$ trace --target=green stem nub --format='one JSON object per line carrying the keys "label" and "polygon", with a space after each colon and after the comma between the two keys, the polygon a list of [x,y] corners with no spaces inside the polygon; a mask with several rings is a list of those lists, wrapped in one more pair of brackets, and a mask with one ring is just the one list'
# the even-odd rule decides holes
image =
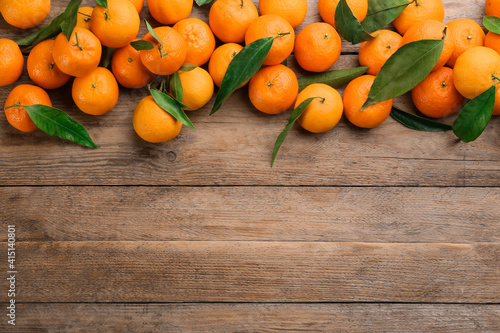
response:
{"label": "green stem nub", "polygon": [[79,44],[78,35],[75,31],[75,34],[76,44],[71,44],[71,42],[68,43],[72,46],[79,47],[81,51],[82,50],[83,52],[84,48]]}

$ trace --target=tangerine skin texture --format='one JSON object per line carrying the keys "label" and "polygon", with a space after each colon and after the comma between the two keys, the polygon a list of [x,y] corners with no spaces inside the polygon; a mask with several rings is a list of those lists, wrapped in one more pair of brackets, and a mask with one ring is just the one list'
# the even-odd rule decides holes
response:
{"label": "tangerine skin texture", "polygon": [[23,84],[15,87],[9,94],[4,105],[6,118],[11,125],[17,129],[24,132],[32,132],[38,128],[31,119],[24,107],[18,107],[6,108],[17,103],[24,106],[39,104],[50,106],[52,105],[49,95],[41,88],[33,85]]}
{"label": "tangerine skin texture", "polygon": [[348,84],[344,92],[343,98],[345,115],[350,122],[356,126],[363,128],[373,128],[379,126],[390,114],[392,107],[392,99],[374,104],[369,106],[362,111],[361,108],[366,101],[375,77],[371,75],[364,75],[355,79]]}
{"label": "tangerine skin texture", "polygon": [[304,111],[297,121],[305,129],[314,133],[320,133],[328,131],[332,129],[337,125],[341,118],[343,113],[343,103],[341,95],[333,88],[325,84],[317,83],[308,86],[300,92],[295,103],[295,108],[299,106],[302,102],[308,98],[315,97],[321,97],[319,98],[315,98]]}
{"label": "tangerine skin texture", "polygon": [[295,73],[287,67],[280,64],[278,65],[264,67],[258,71],[250,81],[249,86],[249,95],[251,103],[260,111],[269,114],[276,114],[284,112],[292,106],[298,94],[298,82]]}
{"label": "tangerine skin texture", "polygon": [[192,10],[193,1],[179,0],[148,0],[147,3],[148,8],[151,14],[155,20],[165,25],[172,25],[189,16]]}
{"label": "tangerine skin texture", "polygon": [[42,23],[49,14],[51,7],[51,0],[4,0],[0,2],[0,10],[6,22],[15,27],[22,29],[27,29],[35,27]]}
{"label": "tangerine skin texture", "polygon": [[153,143],[159,143],[168,141],[176,137],[180,132],[183,124],[180,122],[171,115],[157,105],[153,97],[150,95],[145,97],[139,102],[134,111],[133,118],[133,127],[137,134],[145,141]]}
{"label": "tangerine skin texture", "polygon": [[18,45],[14,41],[7,39],[2,38],[0,41],[0,86],[4,86],[12,84],[18,80],[22,73],[24,65],[24,58]]}
{"label": "tangerine skin texture", "polygon": [[[221,84],[230,62],[231,62],[235,55],[239,53],[243,48],[241,45],[234,43],[228,43],[222,45],[216,49],[213,53],[209,62],[208,69],[211,76],[216,86],[220,87]],[[247,84],[243,83],[238,89]]]}
{"label": "tangerine skin texture", "polygon": [[194,64],[200,66],[208,62],[215,48],[216,44],[215,38],[209,26],[201,20],[196,18],[187,18],[176,23],[173,27],[173,29],[180,33],[186,42],[187,46],[187,50],[185,62]]}
{"label": "tangerine skin texture", "polygon": [[419,0],[418,4],[412,0],[407,1],[411,3],[405,9],[393,22],[393,24],[397,31],[403,36],[411,26],[416,23],[423,20],[432,19],[443,22],[445,15],[444,6],[441,0]]}
{"label": "tangerine skin texture", "polygon": [[140,88],[144,87],[153,80],[154,76],[142,63],[140,57],[140,51],[135,50],[130,44],[122,48],[117,49],[113,55],[111,65],[112,71],[118,83],[127,88]]}
{"label": "tangerine skin texture", "polygon": [[200,67],[197,67],[190,71],[179,71],[179,75],[183,89],[183,96],[182,103],[190,107],[190,109],[186,108],[185,110],[192,111],[199,109],[207,104],[213,96],[214,88],[214,84],[211,76],[206,70]]}
{"label": "tangerine skin texture", "polygon": [[455,65],[457,58],[463,53],[469,49],[476,46],[484,46],[485,34],[480,25],[471,19],[462,18],[451,21],[447,23],[448,31],[447,33],[451,40],[454,46],[452,54],[446,64],[451,67]]}
{"label": "tangerine skin texture", "polygon": [[303,21],[307,13],[307,0],[259,0],[259,10],[262,15],[270,14],[274,14],[278,15],[282,17],[290,23],[293,28],[295,28],[300,25]]}
{"label": "tangerine skin texture", "polygon": [[245,33],[251,23],[260,16],[257,9],[251,0],[224,0],[218,0],[213,3],[209,13],[209,24],[215,36],[225,43],[242,43],[245,39]]}
{"label": "tangerine skin texture", "polygon": [[373,40],[362,43],[359,50],[359,59],[360,65],[369,67],[366,74],[377,75],[380,70],[385,63],[398,49],[402,41],[402,36],[395,32],[388,30],[379,30],[372,33],[372,36],[376,36]]}
{"label": "tangerine skin texture", "polygon": [[27,68],[29,76],[34,83],[45,89],[55,89],[61,87],[69,81],[71,77],[60,70],[55,63],[52,55],[52,51],[55,41],[53,40],[45,40],[34,47],[29,54],[27,62]]}

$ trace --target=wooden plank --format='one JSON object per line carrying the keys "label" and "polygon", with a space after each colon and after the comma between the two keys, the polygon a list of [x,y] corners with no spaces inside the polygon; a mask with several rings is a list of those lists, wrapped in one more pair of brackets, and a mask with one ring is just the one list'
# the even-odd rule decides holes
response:
{"label": "wooden plank", "polygon": [[[17,267],[19,272],[16,283],[22,293],[15,299],[19,302],[428,302],[451,303],[500,303],[500,244],[403,244],[292,242],[136,242],[17,242]],[[2,293],[0,300],[5,303],[7,295]]]}
{"label": "wooden plank", "polygon": [[18,304],[19,319],[16,332],[48,331],[53,332],[78,332],[91,329],[102,332],[144,332],[265,332],[292,331],[321,332],[443,332],[451,333],[474,332],[500,332],[500,305],[416,304],[99,304],[47,303],[37,304]]}
{"label": "wooden plank", "polygon": [[[3,209],[0,215],[0,224],[17,224],[17,241],[205,241],[229,241],[246,240],[362,242],[440,242],[455,243],[500,242],[500,210],[494,208],[500,200],[500,190],[496,188],[369,188],[241,187],[26,187],[0,188],[0,205]],[[7,235],[2,233],[0,240],[5,242]]]}

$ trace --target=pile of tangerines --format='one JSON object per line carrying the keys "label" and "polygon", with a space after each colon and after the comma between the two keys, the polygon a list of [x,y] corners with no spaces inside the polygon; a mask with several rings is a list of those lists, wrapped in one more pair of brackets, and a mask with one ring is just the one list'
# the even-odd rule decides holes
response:
{"label": "pile of tangerines", "polygon": [[[248,92],[251,103],[260,111],[270,114],[282,113],[293,105],[298,106],[308,98],[314,98],[297,120],[304,129],[316,133],[325,132],[335,127],[343,115],[356,126],[370,129],[379,125],[391,114],[392,98],[363,108],[374,80],[386,61],[403,45],[423,39],[442,39],[445,26],[443,0],[408,0],[409,4],[392,23],[396,31],[380,30],[371,34],[374,38],[361,44],[359,51],[359,65],[368,67],[367,73],[352,80],[346,87],[342,97],[336,89],[324,83],[313,83],[301,91],[295,73],[283,63],[292,53],[300,67],[311,72],[325,72],[334,65],[341,53],[341,39],[335,27],[335,15],[339,0],[319,0],[317,4],[322,21],[305,26],[296,36],[294,29],[303,22],[307,11],[307,0],[260,0],[257,8],[251,0],[217,0],[211,4],[208,22],[189,17],[194,0],[148,0],[148,9],[160,26],[153,29],[148,24],[149,33],[139,40],[137,36],[141,22],[139,16],[145,0],[97,0],[96,7],[79,7],[76,24],[69,39],[61,32],[55,38],[42,41],[30,50],[27,60],[27,72],[35,85],[19,85],[12,90],[5,102],[5,114],[10,124],[19,130],[27,132],[37,129],[23,106],[36,104],[51,105],[50,98],[44,90],[59,88],[72,79],[72,97],[79,110],[92,115],[101,115],[113,109],[119,98],[119,85],[135,89],[150,86],[155,77],[160,77],[160,91],[172,97],[183,110],[196,110],[207,104],[214,94],[214,85],[220,87],[229,65],[235,56],[247,45],[262,38],[276,37],[261,69],[248,81]],[[463,18],[446,23],[447,31],[441,56],[430,74],[411,91],[416,108],[426,116],[436,118],[451,116],[462,106],[465,98],[472,99],[500,81],[500,35],[490,32],[486,36],[482,27],[473,20]],[[151,95],[138,102],[133,114],[133,126],[139,137],[150,142],[164,142],[177,137],[183,124]],[[50,0],[1,0],[0,10],[7,23],[22,29],[32,28],[40,24],[50,12]],[[24,65],[24,56],[15,41],[0,38],[0,86],[13,84],[21,75]],[[382,0],[346,0],[355,17],[362,23],[367,14],[369,2]],[[500,16],[500,0],[485,0],[486,15]],[[102,65],[103,47],[115,50],[108,69]],[[500,89],[499,85],[493,114],[500,114]],[[173,94],[174,77],[181,82],[181,94]],[[196,0],[199,6],[210,2],[205,0]]]}

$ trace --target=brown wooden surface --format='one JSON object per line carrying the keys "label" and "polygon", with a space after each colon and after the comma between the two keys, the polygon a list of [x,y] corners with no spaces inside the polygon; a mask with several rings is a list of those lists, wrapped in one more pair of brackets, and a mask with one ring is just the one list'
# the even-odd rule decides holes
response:
{"label": "brown wooden surface", "polygon": [[[71,85],[49,92],[54,105],[64,110],[85,126],[100,149],[92,150],[40,133],[20,133],[0,118],[0,220],[3,230],[0,239],[5,250],[7,224],[17,224],[18,303],[17,332],[275,332],[279,331],[398,332],[500,332],[500,117],[496,117],[478,140],[467,144],[459,142],[451,133],[425,133],[409,130],[391,119],[373,130],[359,130],[343,119],[333,131],[319,135],[308,134],[295,125],[280,151],[274,168],[269,168],[274,141],[287,122],[290,112],[270,117],[255,110],[248,101],[246,88],[236,92],[216,115],[208,116],[213,100],[203,109],[188,113],[197,129],[183,128],[178,138],[165,144],[150,144],[139,140],[131,125],[133,107],[148,92],[121,88],[117,108],[102,117],[92,117],[77,111],[70,98]],[[445,0],[446,22],[462,16],[481,23],[484,1]],[[358,67],[357,47],[342,41],[342,56],[332,69]],[[310,0],[306,20],[296,30],[320,19],[316,0]],[[17,38],[28,34],[10,27],[0,18],[0,37]],[[396,105],[415,112],[408,94],[394,100]],[[53,0],[50,19],[61,13],[67,1]],[[192,16],[206,20],[209,7],[194,6]],[[299,76],[305,75],[291,55],[288,64]],[[1,103],[13,86],[0,87]],[[3,318],[0,324],[0,331],[12,331]],[[156,24],[145,8],[141,16]],[[9,300],[5,292],[0,294],[2,304]],[[18,83],[29,83],[26,72]],[[95,1],[83,0],[82,5],[93,5]],[[6,257],[0,267],[6,272]],[[147,32],[142,25],[139,38]],[[443,121],[452,123],[454,116]]]}

